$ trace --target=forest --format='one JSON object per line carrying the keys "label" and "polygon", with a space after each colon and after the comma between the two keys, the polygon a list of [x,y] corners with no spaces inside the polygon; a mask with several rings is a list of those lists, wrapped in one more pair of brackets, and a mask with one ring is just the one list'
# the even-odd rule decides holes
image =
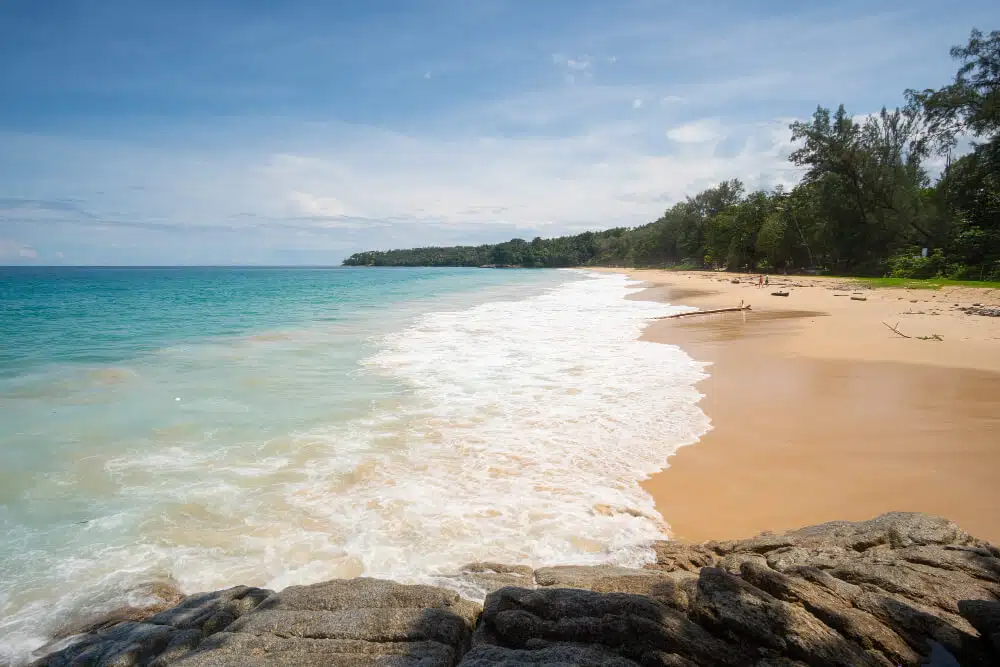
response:
{"label": "forest", "polygon": [[[789,127],[797,148],[788,158],[803,169],[803,178],[792,190],[748,191],[739,180],[728,180],[671,206],[655,221],[631,229],[623,227],[556,238],[515,239],[499,244],[360,252],[343,261],[348,266],[517,266],[521,267],[640,266],[787,272],[813,271],[846,275],[922,278],[938,276],[970,280],[1000,280],[1000,30],[985,34],[973,29],[968,44],[950,49],[959,66],[953,81],[938,89],[906,90],[904,106],[858,119],[841,106],[834,111],[820,105],[808,122],[795,122]],[[945,167],[933,176],[927,166],[932,159],[944,157]],[[952,160],[961,141],[972,142],[970,151]]]}

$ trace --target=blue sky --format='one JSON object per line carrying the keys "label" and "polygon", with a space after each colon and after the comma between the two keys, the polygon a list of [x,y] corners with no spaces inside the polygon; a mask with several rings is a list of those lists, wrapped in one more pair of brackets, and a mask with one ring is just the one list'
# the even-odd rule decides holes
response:
{"label": "blue sky", "polygon": [[1000,6],[993,1],[844,2],[608,0],[379,0],[348,2],[3,0],[0,14],[0,264],[330,264],[359,249],[497,241],[646,223],[672,203],[723,179],[740,177],[752,188],[794,183],[798,175],[787,162],[790,120],[807,117],[819,103],[861,114],[901,103],[903,89],[942,86],[955,72],[947,48],[965,41],[971,28],[1000,29]]}

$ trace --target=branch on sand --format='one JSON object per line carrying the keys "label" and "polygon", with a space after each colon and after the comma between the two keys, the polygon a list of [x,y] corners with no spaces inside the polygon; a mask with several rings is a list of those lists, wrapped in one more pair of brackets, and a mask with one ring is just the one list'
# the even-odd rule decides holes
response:
{"label": "branch on sand", "polygon": [[742,301],[741,301],[739,306],[726,308],[692,311],[654,318],[655,319],[675,319],[689,316],[704,315],[731,312],[751,311],[751,306],[748,304],[744,305]]}
{"label": "branch on sand", "polygon": [[927,336],[909,336],[898,330],[899,322],[894,326],[890,325],[883,321],[882,324],[898,335],[906,339],[930,340],[943,341],[943,337],[938,334],[934,334]]}

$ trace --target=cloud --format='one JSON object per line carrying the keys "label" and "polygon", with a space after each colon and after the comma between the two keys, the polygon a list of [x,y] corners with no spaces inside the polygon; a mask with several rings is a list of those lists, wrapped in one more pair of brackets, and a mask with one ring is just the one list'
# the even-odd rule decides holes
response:
{"label": "cloud", "polygon": [[38,252],[32,247],[21,243],[13,239],[0,238],[0,260],[13,260],[17,261],[24,260],[37,260],[39,256]]}
{"label": "cloud", "polygon": [[351,214],[351,209],[338,198],[329,196],[317,196],[297,191],[293,191],[288,194],[289,199],[297,209],[300,215],[318,219],[344,217]]}
{"label": "cloud", "polygon": [[594,58],[588,55],[573,57],[569,57],[561,53],[553,53],[552,58],[553,64],[563,69],[565,73],[564,77],[566,82],[573,85],[578,79],[585,81],[593,79],[593,70]]}
{"label": "cloud", "polygon": [[711,142],[716,141],[725,137],[724,129],[718,119],[708,118],[685,123],[674,127],[667,130],[666,135],[669,139],[675,142],[690,144]]}
{"label": "cloud", "polygon": [[48,218],[57,218],[67,216],[88,218],[93,219],[94,215],[88,211],[77,201],[62,199],[35,199],[16,197],[0,197],[0,217],[15,215],[41,219]]}
{"label": "cloud", "polygon": [[[675,147],[655,127],[661,121],[625,113],[620,120],[589,123],[564,136],[419,136],[377,128],[335,123],[271,127],[269,148],[250,150],[242,141],[229,148],[190,153],[166,145],[155,151],[130,144],[63,141],[51,154],[47,182],[68,170],[87,177],[77,181],[74,202],[89,215],[66,215],[44,221],[8,215],[6,224],[34,243],[56,237],[66,251],[68,241],[90,245],[100,229],[108,244],[155,246],[168,253],[175,242],[199,240],[206,249],[225,247],[227,255],[245,246],[264,247],[259,252],[303,250],[341,256],[349,249],[436,242],[495,241],[527,233],[562,234],[617,225],[638,225],[655,218],[666,205],[723,179],[741,177],[751,186],[769,173],[775,182],[792,183],[797,177],[782,148],[787,141],[787,121],[724,125],[718,119],[704,119],[673,128],[688,141]],[[732,136],[737,143],[733,154],[719,155],[712,143],[691,141],[699,136]],[[48,149],[44,137],[20,140],[19,148],[35,156]],[[603,108],[621,104],[621,91],[597,89]],[[40,181],[37,173],[9,183],[12,188],[27,188]],[[567,91],[567,109],[580,93]]]}
{"label": "cloud", "polygon": [[[120,261],[104,253],[111,244],[133,249],[129,262],[334,261],[353,250],[430,243],[473,243],[649,222],[670,204],[724,179],[741,177],[749,186],[793,184],[800,173],[788,163],[790,118],[808,116],[819,102],[861,113],[896,103],[904,87],[946,82],[955,72],[946,50],[992,11],[986,2],[958,15],[927,0],[916,0],[886,12],[855,0],[844,5],[777,8],[765,16],[737,3],[723,13],[704,3],[673,7],[640,1],[590,4],[576,11],[521,14],[515,3],[436,3],[389,17],[324,20],[337,2],[291,12],[263,21],[229,9],[205,10],[227,27],[218,32],[211,21],[192,26],[187,15],[167,3],[157,7],[155,21],[126,3],[119,11],[86,15],[87,26],[53,36],[51,58],[37,59],[15,52],[24,68],[0,72],[6,92],[47,112],[29,115],[0,109],[0,231],[5,255],[28,261],[19,252],[59,247],[75,262]],[[57,64],[76,57],[72,74]],[[163,114],[131,113],[160,105]],[[81,100],[94,112],[78,114]]]}

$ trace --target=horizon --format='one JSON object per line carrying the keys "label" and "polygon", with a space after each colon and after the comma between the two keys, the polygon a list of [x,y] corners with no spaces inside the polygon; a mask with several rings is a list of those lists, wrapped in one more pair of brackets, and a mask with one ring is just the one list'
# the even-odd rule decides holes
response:
{"label": "horizon", "polygon": [[722,2],[677,8],[646,0],[619,3],[487,1],[428,0],[418,6],[396,0],[361,6],[296,1],[272,12],[230,1],[160,4],[114,0],[95,6],[75,0],[50,6],[18,0],[0,6],[1,83],[7,103],[0,108],[0,266],[149,267],[204,266],[332,267],[358,251],[496,243],[516,238],[550,237],[651,223],[670,205],[723,180],[740,177],[750,190],[794,185],[801,172],[788,162],[791,122],[842,102],[855,117],[902,104],[904,89],[938,87],[952,80],[956,67],[947,50],[966,41],[972,28],[996,29],[1000,12],[993,2],[974,0],[958,9],[927,1],[886,3],[876,9],[858,0],[808,10],[784,0],[753,4]]}

